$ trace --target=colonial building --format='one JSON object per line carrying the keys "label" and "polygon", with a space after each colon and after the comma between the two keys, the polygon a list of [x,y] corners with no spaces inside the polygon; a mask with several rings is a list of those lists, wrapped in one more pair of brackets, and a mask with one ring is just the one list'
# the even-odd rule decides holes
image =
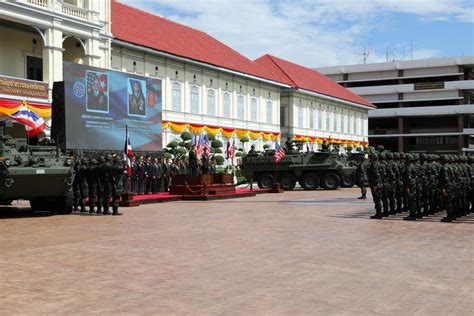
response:
{"label": "colonial building", "polygon": [[[40,99],[30,95],[1,92],[0,99],[17,101],[10,108],[18,107],[20,102],[26,99],[30,104],[35,104],[43,116],[50,116],[51,89],[54,82],[63,80],[63,62],[66,61],[162,79],[163,116],[163,145],[179,137],[181,132],[187,130],[193,133],[209,133],[239,142],[240,138],[247,138],[260,149],[266,143],[272,143],[280,138],[282,132],[314,145],[326,138],[342,144],[365,144],[367,140],[367,111],[372,105],[314,71],[271,56],[264,56],[256,61],[252,61],[205,33],[129,6],[114,0],[19,0],[15,1],[0,1],[0,76],[4,83],[20,79],[40,86],[34,89],[47,89]],[[5,114],[9,114],[4,102],[0,109]]]}
{"label": "colonial building", "polygon": [[277,139],[280,134],[280,88],[290,87],[263,67],[238,53],[205,33],[112,0],[112,32],[114,36],[112,43],[112,68],[120,71],[160,78],[164,80],[163,97],[164,145],[178,137],[180,132],[187,129],[193,132],[206,132],[232,138],[249,137],[260,149],[264,142]]}
{"label": "colonial building", "polygon": [[[37,111],[47,118],[51,116],[51,93],[54,82],[63,80],[63,60],[106,68],[110,67],[110,45],[111,41],[110,24],[110,1],[64,0],[18,0],[16,1],[0,1],[0,77],[0,109],[3,114],[8,114],[22,102],[26,100]],[[47,90],[45,94],[32,93],[43,87]],[[11,86],[21,86],[25,88],[17,90]],[[47,120],[47,126],[51,121]]]}
{"label": "colonial building", "polygon": [[302,140],[313,144],[312,149],[321,144],[323,139],[327,139],[334,143],[355,147],[367,144],[368,118],[368,110],[375,108],[371,103],[346,89],[325,76],[314,70],[301,66],[271,55],[264,55],[255,61],[279,77],[281,81],[287,83],[291,88],[281,88],[281,104],[280,116],[281,132],[283,136],[289,135],[294,136],[296,140]]}

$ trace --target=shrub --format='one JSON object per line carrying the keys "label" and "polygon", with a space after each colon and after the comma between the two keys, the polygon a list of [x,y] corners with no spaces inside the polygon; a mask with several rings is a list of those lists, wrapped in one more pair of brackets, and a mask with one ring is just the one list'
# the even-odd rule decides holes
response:
{"label": "shrub", "polygon": [[237,152],[236,152],[235,156],[238,157],[242,157],[243,156],[243,152],[239,151]]}
{"label": "shrub", "polygon": [[263,147],[264,150],[266,150],[270,148],[270,145],[268,144],[264,144]]}
{"label": "shrub", "polygon": [[207,134],[210,141],[214,141],[215,139],[215,135],[209,134]]}
{"label": "shrub", "polygon": [[224,161],[225,161],[224,157],[217,155],[215,156],[217,164],[219,165],[223,165]]}
{"label": "shrub", "polygon": [[212,148],[214,149],[214,153],[218,154],[222,154],[223,152],[224,151],[220,148]]}
{"label": "shrub", "polygon": [[219,148],[223,146],[222,142],[218,140],[213,140],[211,143],[211,147],[215,148]]}
{"label": "shrub", "polygon": [[187,141],[192,139],[192,134],[189,132],[185,132],[187,131],[183,132],[180,136],[183,141]]}
{"label": "shrub", "polygon": [[163,158],[168,159],[172,158],[172,155],[170,153],[166,152],[163,153]]}
{"label": "shrub", "polygon": [[241,139],[240,137],[240,142],[245,143],[250,141],[249,137],[242,137]]}
{"label": "shrub", "polygon": [[187,152],[186,148],[182,147],[180,147],[176,149],[176,153],[182,155],[186,153]]}
{"label": "shrub", "polygon": [[166,147],[173,149],[174,149],[179,146],[178,142],[175,141],[171,141]]}

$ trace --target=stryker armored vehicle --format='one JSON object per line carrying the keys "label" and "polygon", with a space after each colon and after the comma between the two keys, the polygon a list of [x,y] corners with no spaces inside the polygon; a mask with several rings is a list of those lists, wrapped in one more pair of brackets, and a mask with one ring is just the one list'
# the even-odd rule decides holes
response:
{"label": "stryker armored vehicle", "polygon": [[248,155],[242,158],[241,173],[248,181],[256,181],[259,187],[264,189],[271,188],[275,178],[284,190],[293,190],[297,182],[306,190],[314,190],[321,186],[323,188],[327,190],[334,190],[341,186],[344,187],[352,187],[355,183],[355,173],[356,167],[347,165],[344,160],[338,153],[328,152],[313,152],[303,153],[292,150],[288,150],[285,156],[281,159],[279,163],[275,163],[275,150],[267,150],[263,155]]}
{"label": "stryker armored vehicle", "polygon": [[63,214],[68,214],[72,212],[73,197],[72,196],[72,185],[74,174],[72,167],[73,162],[71,158],[60,154],[59,148],[55,146],[35,145],[28,145],[26,139],[15,139],[9,136],[4,135],[0,135],[0,205],[9,205],[13,200],[22,199],[29,200],[33,211],[44,211],[57,212]]}

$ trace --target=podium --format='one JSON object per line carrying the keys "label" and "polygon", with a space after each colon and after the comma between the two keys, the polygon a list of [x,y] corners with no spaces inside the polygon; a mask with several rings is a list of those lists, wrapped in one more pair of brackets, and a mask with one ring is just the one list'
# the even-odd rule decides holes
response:
{"label": "podium", "polygon": [[228,174],[221,173],[217,174],[186,175],[175,175],[172,179],[170,189],[170,194],[174,195],[193,196],[208,196],[236,194],[236,190],[233,181],[233,174]]}

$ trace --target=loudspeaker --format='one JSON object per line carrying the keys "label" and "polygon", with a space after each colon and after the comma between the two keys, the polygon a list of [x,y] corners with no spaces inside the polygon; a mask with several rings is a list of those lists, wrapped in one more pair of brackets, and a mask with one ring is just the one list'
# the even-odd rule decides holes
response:
{"label": "loudspeaker", "polygon": [[59,82],[55,82],[53,85],[53,89],[52,94],[53,98],[52,107],[52,117],[51,138],[57,141],[62,150],[66,150],[65,116],[65,100],[64,81]]}

